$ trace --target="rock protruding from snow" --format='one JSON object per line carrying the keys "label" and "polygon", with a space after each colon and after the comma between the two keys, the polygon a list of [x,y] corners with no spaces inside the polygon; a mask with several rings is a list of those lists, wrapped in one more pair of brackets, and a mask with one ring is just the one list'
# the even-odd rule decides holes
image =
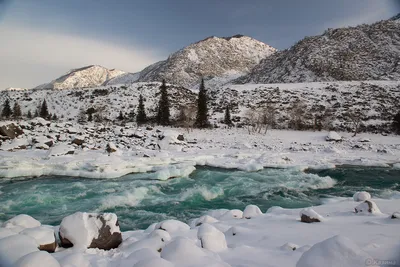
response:
{"label": "rock protruding from snow", "polygon": [[223,233],[213,226],[207,223],[204,223],[199,227],[197,235],[198,238],[201,242],[201,247],[211,251],[218,252],[222,251],[226,249],[227,249],[227,244],[224,233]]}
{"label": "rock protruding from snow", "polygon": [[282,250],[295,251],[298,247],[299,249],[299,246],[295,244],[291,243],[287,243],[282,246],[281,247]]}
{"label": "rock protruding from snow", "polygon": [[391,219],[400,219],[400,212],[394,212],[391,217]]}
{"label": "rock protruding from snow", "polygon": [[32,228],[41,226],[41,223],[32,217],[28,215],[24,214],[20,214],[3,223],[2,227],[11,229],[11,230],[16,232],[20,232],[26,228]]}
{"label": "rock protruding from snow", "polygon": [[366,266],[367,259],[371,259],[370,255],[363,251],[354,243],[349,239],[345,237],[341,236],[335,236],[316,244],[303,254],[297,263],[295,267],[319,267],[323,266],[338,267],[347,267]]}
{"label": "rock protruding from snow", "polygon": [[109,154],[114,153],[118,151],[118,149],[114,143],[110,142],[106,145],[106,152]]}
{"label": "rock protruding from snow", "polygon": [[64,218],[61,223],[59,233],[62,247],[70,247],[72,246],[88,248],[96,248],[108,250],[118,247],[122,241],[122,237],[117,217],[114,213],[97,214],[93,213],[78,212]]}
{"label": "rock protruding from snow", "polygon": [[367,200],[357,206],[355,209],[355,213],[370,214],[379,214],[381,213],[376,203],[371,200]]}
{"label": "rock protruding from snow", "polygon": [[75,148],[71,145],[66,144],[62,143],[59,143],[54,146],[48,151],[47,156],[58,156],[69,155],[73,155],[75,152]]}
{"label": "rock protruding from snow", "polygon": [[13,139],[23,134],[24,133],[22,129],[14,124],[15,123],[10,123],[12,124],[0,125],[0,136],[7,137],[5,138]]}
{"label": "rock protruding from snow", "polygon": [[61,266],[57,260],[52,256],[48,253],[43,251],[37,251],[26,255],[21,258],[16,262],[14,266],[17,267],[61,267]]}
{"label": "rock protruding from snow", "polygon": [[54,230],[52,228],[40,226],[41,227],[29,228],[28,228],[24,230],[19,234],[23,234],[31,237],[35,239],[39,245],[39,250],[48,251],[46,252],[52,253],[55,251],[57,246],[55,236]]}
{"label": "rock protruding from snow", "polygon": [[337,141],[342,141],[342,137],[337,133],[333,131],[330,131],[328,134],[327,138],[326,136],[326,141],[334,141],[339,142]]}
{"label": "rock protruding from snow", "polygon": [[254,205],[248,205],[243,212],[243,218],[250,219],[256,217],[263,214],[262,213],[262,212],[258,206]]}
{"label": "rock protruding from snow", "polygon": [[323,217],[316,212],[316,211],[311,208],[306,208],[302,210],[301,210],[300,214],[301,220],[301,222],[308,223],[321,222],[323,221]]}
{"label": "rock protruding from snow", "polygon": [[367,192],[366,191],[362,191],[360,192],[356,192],[353,196],[354,201],[359,202],[360,202],[364,201],[369,200],[371,199],[371,195]]}

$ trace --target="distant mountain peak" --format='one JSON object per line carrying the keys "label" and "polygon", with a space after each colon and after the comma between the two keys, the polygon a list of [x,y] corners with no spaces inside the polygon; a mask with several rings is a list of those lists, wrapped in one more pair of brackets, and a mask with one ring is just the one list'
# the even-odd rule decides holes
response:
{"label": "distant mountain peak", "polygon": [[208,77],[210,78],[224,76],[228,73],[230,74],[235,73],[235,77],[239,72],[242,76],[247,73],[257,64],[263,59],[276,52],[276,49],[268,45],[250,37],[238,34],[230,37],[221,37],[211,36],[185,47],[169,56],[168,59],[154,64],[144,69],[140,74],[139,80],[144,82],[159,81],[165,79],[170,83],[179,85],[191,88],[199,83],[200,77]]}
{"label": "distant mountain peak", "polygon": [[102,66],[98,65],[90,65],[88,66],[82,67],[70,70],[70,71],[56,79],[48,83],[41,85],[37,86],[36,89],[63,89],[80,88],[100,86],[107,81],[123,74],[126,72],[120,70],[114,69],[108,69]]}
{"label": "distant mountain peak", "polygon": [[390,19],[391,20],[400,20],[400,13]]}

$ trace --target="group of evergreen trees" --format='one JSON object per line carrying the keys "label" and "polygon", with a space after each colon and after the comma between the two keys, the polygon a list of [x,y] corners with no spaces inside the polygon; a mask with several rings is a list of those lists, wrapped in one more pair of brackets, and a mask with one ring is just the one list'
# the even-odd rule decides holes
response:
{"label": "group of evergreen trees", "polygon": [[[164,126],[171,125],[171,120],[170,105],[168,93],[168,88],[164,79],[161,85],[159,94],[160,96],[157,108],[157,112],[155,120],[158,125],[162,125]],[[197,104],[197,113],[196,120],[194,126],[198,128],[206,128],[210,126],[209,119],[208,121],[207,93],[204,84],[204,80],[202,79],[200,86]],[[144,103],[145,101],[142,94],[139,95],[139,101],[137,109],[136,122],[140,125],[144,124],[148,122],[148,118],[146,114],[145,104]],[[121,112],[118,118],[122,118],[122,114]]]}
{"label": "group of evergreen trees", "polygon": [[[1,116],[4,119],[21,119],[23,116],[20,105],[16,100],[12,109],[11,107],[10,100],[6,99],[5,103],[3,105]],[[53,115],[49,113],[46,100],[43,100],[42,104],[35,110],[35,114],[33,116],[31,111],[29,110],[26,115],[26,118],[30,119],[34,117],[41,117],[45,119],[52,120],[56,120],[58,119],[55,113]]]}

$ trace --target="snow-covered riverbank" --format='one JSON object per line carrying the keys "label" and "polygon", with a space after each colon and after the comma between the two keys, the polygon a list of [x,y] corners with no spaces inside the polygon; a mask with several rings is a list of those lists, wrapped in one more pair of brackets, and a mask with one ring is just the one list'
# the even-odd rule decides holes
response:
{"label": "snow-covered riverbank", "polygon": [[[28,122],[19,123],[24,129],[24,133],[15,139],[6,141],[0,146],[0,177],[9,177],[51,175],[60,175],[93,178],[116,178],[130,173],[154,171],[158,173],[158,178],[163,179],[189,175],[197,165],[254,171],[269,167],[285,168],[290,167],[305,168],[332,168],[339,165],[381,166],[398,168],[400,160],[400,138],[396,136],[386,136],[362,133],[353,138],[351,133],[339,133],[341,141],[327,141],[328,132],[308,132],[281,130],[270,130],[266,133],[248,134],[247,129],[229,129],[195,130],[188,132],[184,129],[137,127],[133,125],[107,127],[103,126],[78,126],[67,123],[51,123],[38,119]],[[107,152],[107,145],[112,151]]]}
{"label": "snow-covered riverbank", "polygon": [[[250,267],[269,266],[303,267],[324,266],[352,267],[373,266],[397,266],[400,262],[400,220],[395,213],[400,205],[400,199],[385,200],[373,199],[378,208],[372,212],[364,211],[355,214],[355,207],[369,206],[349,198],[336,198],[323,205],[304,210],[274,207],[263,213],[255,206],[248,206],[243,212],[239,210],[220,210],[210,211],[204,216],[194,220],[188,225],[182,222],[171,220],[155,223],[145,230],[123,232],[116,240],[118,248],[107,250],[86,247],[92,246],[91,241],[105,234],[101,225],[111,225],[110,232],[118,237],[119,230],[114,214],[103,215],[106,221],[102,222],[89,214],[78,213],[63,220],[60,227],[40,226],[40,222],[25,216],[21,216],[4,223],[0,231],[0,266],[70,266],[116,266],[154,267],[169,266],[246,266]],[[59,230],[63,238],[68,238],[75,246],[69,249],[57,247],[55,253],[39,252],[38,247],[51,242],[64,243],[58,239]],[[317,218],[322,222],[304,223],[300,221],[301,214]],[[58,241],[54,240],[53,230]]]}

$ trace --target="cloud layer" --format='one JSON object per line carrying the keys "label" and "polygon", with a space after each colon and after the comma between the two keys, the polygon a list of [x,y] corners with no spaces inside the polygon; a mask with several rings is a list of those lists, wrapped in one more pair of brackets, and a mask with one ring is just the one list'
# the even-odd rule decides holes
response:
{"label": "cloud layer", "polygon": [[153,51],[132,45],[132,47],[126,47],[117,43],[107,42],[100,40],[91,39],[80,36],[69,35],[62,33],[48,32],[37,29],[18,26],[0,26],[0,35],[2,39],[0,43],[0,71],[6,79],[0,79],[0,88],[13,87],[23,87],[30,88],[53,79],[61,75],[70,69],[90,65],[100,65],[110,68],[115,68],[131,72],[138,71],[147,66],[163,58],[157,51]]}

